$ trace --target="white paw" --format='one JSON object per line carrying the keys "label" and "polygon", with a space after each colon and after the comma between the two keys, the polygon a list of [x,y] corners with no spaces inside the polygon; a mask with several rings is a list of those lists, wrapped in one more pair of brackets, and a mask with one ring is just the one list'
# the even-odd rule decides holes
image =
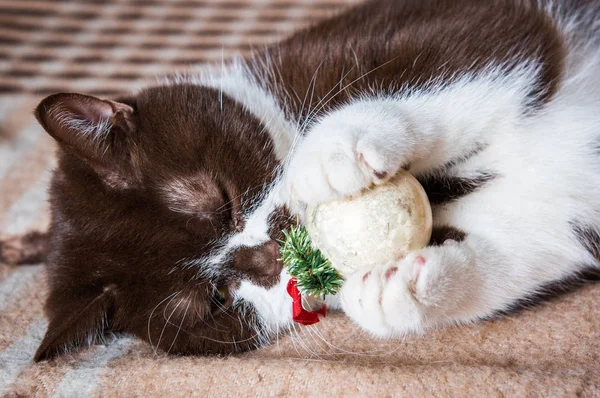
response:
{"label": "white paw", "polygon": [[399,168],[406,165],[412,151],[413,144],[408,134],[404,119],[395,105],[384,101],[363,101],[348,105],[327,115],[310,130],[297,147],[287,170],[286,183],[291,199],[310,205],[354,194],[374,183],[378,184],[395,174]]}
{"label": "white paw", "polygon": [[345,283],[340,294],[342,307],[346,314],[364,329],[379,337],[388,337],[422,331],[430,327],[459,320],[464,312],[471,310],[470,298],[476,297],[480,284],[475,276],[470,251],[460,244],[449,242],[443,246],[427,248],[411,253],[405,258],[396,262],[376,267],[370,270],[361,270],[352,275]]}

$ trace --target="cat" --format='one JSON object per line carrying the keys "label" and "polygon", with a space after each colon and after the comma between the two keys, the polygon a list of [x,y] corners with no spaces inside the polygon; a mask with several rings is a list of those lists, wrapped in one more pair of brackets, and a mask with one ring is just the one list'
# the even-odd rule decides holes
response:
{"label": "cat", "polygon": [[354,194],[371,185],[383,183],[403,167],[416,176],[425,188],[433,207],[434,229],[430,245],[398,261],[358,271],[346,280],[339,295],[328,299],[328,306],[342,310],[358,325],[375,336],[390,338],[448,325],[474,322],[508,310],[551,284],[575,277],[587,269],[600,269],[600,6],[595,1],[494,0],[371,0],[246,57],[223,65],[200,67],[193,73],[169,76],[130,95],[110,100],[78,94],[57,93],[43,100],[35,111],[40,124],[59,143],[58,164],[50,186],[51,222],[47,263],[50,290],[46,306],[50,324],[34,360],[43,360],[96,341],[109,332],[131,333],[169,354],[226,354],[260,347],[291,326],[291,299],[285,292],[289,277],[283,269],[278,252],[282,231],[303,218],[304,207]]}

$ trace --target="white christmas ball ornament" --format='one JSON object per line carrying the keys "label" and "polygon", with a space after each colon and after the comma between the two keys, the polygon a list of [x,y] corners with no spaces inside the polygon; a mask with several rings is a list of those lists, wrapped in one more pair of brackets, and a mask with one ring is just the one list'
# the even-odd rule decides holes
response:
{"label": "white christmas ball ornament", "polygon": [[358,268],[382,264],[402,258],[409,252],[426,246],[431,236],[432,226],[432,214],[428,198],[421,184],[408,172],[400,171],[397,175],[382,185],[374,186],[355,196],[341,200],[324,203],[307,209],[306,226],[313,243],[345,278]]}

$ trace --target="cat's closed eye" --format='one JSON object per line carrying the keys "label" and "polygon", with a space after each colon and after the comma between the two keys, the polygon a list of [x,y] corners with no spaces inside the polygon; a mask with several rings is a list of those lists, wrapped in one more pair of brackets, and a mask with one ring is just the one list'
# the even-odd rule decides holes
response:
{"label": "cat's closed eye", "polygon": [[239,195],[235,195],[226,185],[222,190],[222,195],[224,204],[221,206],[220,211],[226,216],[227,222],[227,227],[234,232],[239,232],[243,230],[244,224],[244,215],[242,209],[242,202]]}

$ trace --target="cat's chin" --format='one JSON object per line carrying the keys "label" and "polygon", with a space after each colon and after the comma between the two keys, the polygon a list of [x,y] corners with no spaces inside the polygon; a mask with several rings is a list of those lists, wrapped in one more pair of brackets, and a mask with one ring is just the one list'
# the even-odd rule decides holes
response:
{"label": "cat's chin", "polygon": [[283,269],[280,274],[279,281],[269,288],[263,287],[246,280],[241,283],[235,294],[236,300],[242,300],[252,306],[256,312],[258,319],[266,335],[274,335],[280,331],[289,329],[292,324],[292,299],[287,292],[287,286],[291,276]]}

